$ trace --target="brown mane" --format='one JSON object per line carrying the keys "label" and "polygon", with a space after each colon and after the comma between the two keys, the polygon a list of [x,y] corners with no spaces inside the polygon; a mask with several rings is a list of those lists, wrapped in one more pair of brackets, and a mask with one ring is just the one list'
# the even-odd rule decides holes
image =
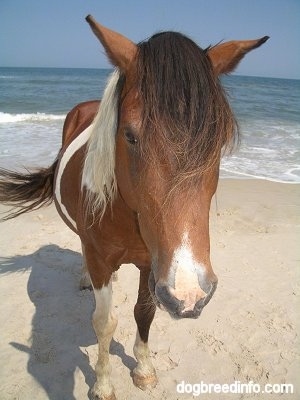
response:
{"label": "brown mane", "polygon": [[199,47],[190,39],[179,33],[173,32],[164,32],[155,35],[148,40],[138,45],[137,70],[138,87],[143,105],[142,125],[143,135],[141,142],[141,150],[147,159],[152,162],[157,160],[157,155],[166,152],[164,156],[175,160],[175,166],[172,186],[177,185],[190,177],[198,179],[210,168],[219,163],[220,155],[222,148],[231,151],[239,136],[236,121],[227,100],[218,78],[214,74],[207,52]]}

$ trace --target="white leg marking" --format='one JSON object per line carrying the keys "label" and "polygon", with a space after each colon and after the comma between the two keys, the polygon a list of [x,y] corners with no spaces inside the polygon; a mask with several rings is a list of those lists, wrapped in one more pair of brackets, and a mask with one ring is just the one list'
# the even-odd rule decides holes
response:
{"label": "white leg marking", "polygon": [[144,343],[141,339],[138,330],[137,330],[135,343],[133,348],[134,354],[137,360],[137,365],[133,372],[133,381],[135,385],[143,390],[151,387],[155,387],[157,383],[157,376],[150,357],[150,353],[148,343]]}
{"label": "white leg marking", "polygon": [[141,339],[138,330],[137,330],[135,343],[134,346],[133,351],[138,363],[136,368],[135,369],[135,373],[136,373],[141,376],[146,376],[150,375],[155,374],[155,370],[151,361],[149,347],[148,348],[148,343],[144,343]]}
{"label": "white leg marking", "polygon": [[199,284],[198,277],[199,274],[204,277],[205,273],[205,269],[203,265],[195,260],[187,233],[185,232],[183,236],[181,246],[175,250],[171,264],[171,270],[175,278],[174,290],[171,286],[170,291],[178,300],[183,300],[185,305],[184,311],[192,310],[197,301],[206,296],[206,293],[201,288]]}
{"label": "white leg marking", "polygon": [[92,129],[90,125],[87,129],[86,129],[74,139],[65,151],[60,161],[57,174],[55,188],[55,195],[61,211],[76,231],[76,223],[69,214],[67,210],[62,201],[61,194],[61,181],[63,173],[68,163],[73,155],[85,144],[86,144],[90,136]]}
{"label": "white leg marking", "polygon": [[93,394],[101,399],[105,399],[114,398],[114,389],[110,379],[111,369],[109,362],[109,348],[111,340],[117,324],[117,319],[113,316],[111,311],[112,297],[112,285],[110,281],[108,286],[101,289],[94,289],[96,303],[96,307],[93,316],[93,324],[98,340],[98,360],[95,369],[97,382],[96,380],[93,390]]}

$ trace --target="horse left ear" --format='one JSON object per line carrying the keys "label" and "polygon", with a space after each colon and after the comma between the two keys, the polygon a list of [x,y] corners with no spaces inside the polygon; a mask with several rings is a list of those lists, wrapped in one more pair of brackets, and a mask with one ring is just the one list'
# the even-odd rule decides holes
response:
{"label": "horse left ear", "polygon": [[86,19],[92,29],[94,33],[100,41],[104,48],[108,57],[112,64],[120,68],[124,73],[128,69],[130,64],[135,58],[137,51],[137,46],[131,41],[122,35],[107,28],[100,24],[89,14]]}
{"label": "horse left ear", "polygon": [[208,55],[211,61],[214,70],[216,75],[229,73],[233,71],[237,66],[243,57],[250,51],[254,49],[259,47],[269,39],[269,36],[265,36],[255,40],[233,41],[226,42],[212,47],[208,50]]}

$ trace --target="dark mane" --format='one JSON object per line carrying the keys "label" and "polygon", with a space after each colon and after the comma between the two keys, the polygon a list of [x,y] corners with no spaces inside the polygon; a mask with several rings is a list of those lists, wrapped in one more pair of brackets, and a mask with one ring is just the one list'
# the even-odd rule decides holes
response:
{"label": "dark mane", "polygon": [[166,157],[170,157],[174,160],[176,166],[173,179],[175,185],[191,177],[199,178],[206,170],[219,163],[220,154],[223,147],[231,150],[238,136],[238,131],[235,119],[219,81],[214,75],[211,64],[206,51],[197,46],[192,40],[179,33],[173,32],[165,32],[154,35],[149,40],[138,44],[137,70],[138,88],[143,104],[143,136],[141,144],[141,151],[154,162],[160,153],[166,148]]}

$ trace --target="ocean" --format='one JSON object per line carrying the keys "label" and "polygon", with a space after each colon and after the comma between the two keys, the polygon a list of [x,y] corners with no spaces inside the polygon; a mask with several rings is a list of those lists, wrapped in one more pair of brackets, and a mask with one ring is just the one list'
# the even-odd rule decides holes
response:
{"label": "ocean", "polygon": [[[46,166],[51,164],[55,158],[61,145],[61,133],[66,114],[73,106],[82,101],[101,98],[110,70],[102,69],[21,68],[0,68],[0,167],[18,170],[22,167]],[[232,75],[225,76],[222,80],[240,127],[241,137],[241,145],[232,155],[223,157],[221,165],[221,178],[258,178],[290,183],[300,183],[300,80],[278,79]]]}

